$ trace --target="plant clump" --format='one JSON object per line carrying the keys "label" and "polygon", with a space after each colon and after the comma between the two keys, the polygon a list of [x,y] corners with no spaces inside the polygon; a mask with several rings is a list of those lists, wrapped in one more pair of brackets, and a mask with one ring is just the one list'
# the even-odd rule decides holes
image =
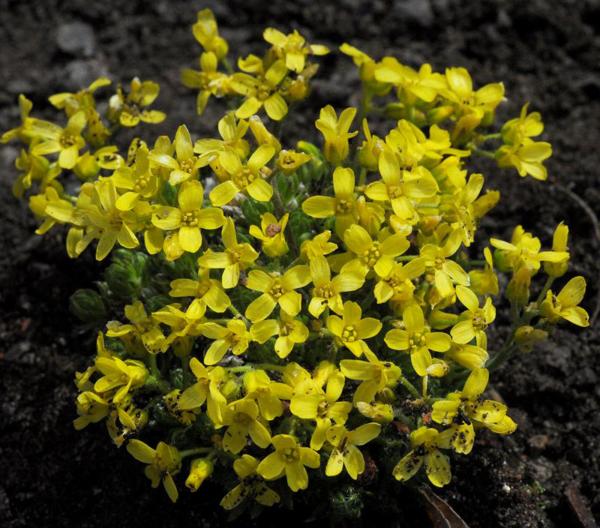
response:
{"label": "plant clump", "polygon": [[[464,67],[435,72],[428,63],[417,70],[390,56],[377,60],[346,43],[339,48],[357,67],[362,85],[359,108],[322,108],[315,123],[321,146],[309,142],[312,132],[294,146],[288,145],[280,123],[309,95],[317,58],[330,52],[325,46],[310,44],[296,31],[287,35],[271,27],[264,31],[266,54],[238,58],[235,72],[227,59],[228,47],[210,10],[202,10],[192,32],[203,49],[198,70],[184,69],[181,82],[198,92],[196,110],[201,115],[211,98],[226,100],[229,109],[218,122],[218,136],[193,140],[185,123],[171,136],[119,145],[119,130],[164,121],[165,114],[151,108],[160,92],[157,83],[136,79],[109,97],[106,112],[100,113],[96,94],[112,83],[103,77],[79,92],[52,95],[49,103],[66,114],[64,126],[31,116],[32,102],[20,95],[21,125],[3,134],[2,141],[18,140],[24,145],[15,164],[20,173],[12,189],[17,197],[27,197],[41,235],[58,226],[67,226],[66,250],[73,259],[93,245],[97,261],[113,255],[96,290],[82,290],[72,297],[72,308],[88,325],[100,325],[96,355],[86,371],[77,374],[77,429],[103,421],[113,442],[142,464],[153,488],[162,485],[173,502],[184,486],[194,493],[209,479],[223,486],[221,506],[227,510],[289,504],[294,494],[310,488],[329,490],[332,512],[347,519],[359,517],[365,491],[377,481],[407,483],[426,480],[438,488],[451,482],[451,456],[468,456],[478,433],[510,434],[517,428],[504,403],[485,398],[490,374],[516,353],[529,351],[563,321],[587,327],[589,318],[581,306],[586,280],[574,276],[557,289],[553,284],[569,272],[568,226],[560,223],[547,250],[538,238],[517,225],[510,241],[494,238],[482,243],[480,221],[500,200],[499,191],[484,191],[485,176],[473,171],[474,159],[480,155],[523,175],[544,181],[551,144],[535,139],[544,132],[541,116],[524,106],[519,116],[498,126],[495,113],[505,96],[501,82],[477,88]],[[488,342],[488,331],[504,298],[509,306],[512,327],[504,343]]]}

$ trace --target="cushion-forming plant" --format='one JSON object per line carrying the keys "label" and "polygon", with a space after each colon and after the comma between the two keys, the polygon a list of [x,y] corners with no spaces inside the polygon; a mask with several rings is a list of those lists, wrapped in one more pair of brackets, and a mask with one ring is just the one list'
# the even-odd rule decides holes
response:
{"label": "cushion-forming plant", "polygon": [[[85,321],[103,324],[97,339],[97,353],[87,371],[77,374],[77,430],[104,421],[111,439],[141,463],[154,488],[161,484],[174,502],[183,484],[194,492],[209,478],[224,486],[223,508],[271,506],[311,485],[332,489],[350,481],[368,489],[375,470],[402,483],[425,478],[436,487],[451,481],[450,455],[467,456],[483,429],[506,436],[517,428],[503,403],[484,398],[490,374],[516,352],[531,350],[560,321],[587,327],[587,314],[580,306],[586,281],[578,276],[553,289],[569,268],[568,226],[557,225],[551,247],[543,250],[540,240],[517,225],[509,242],[491,237],[487,248],[478,239],[480,221],[500,200],[498,191],[483,191],[484,176],[471,170],[473,157],[484,156],[523,175],[544,181],[551,144],[534,139],[544,131],[540,115],[524,106],[519,116],[497,126],[494,113],[505,97],[501,82],[475,89],[468,70],[455,67],[435,73],[428,63],[416,70],[389,56],[378,61],[346,43],[339,49],[356,64],[362,85],[359,108],[322,108],[315,124],[323,139],[321,148],[305,140],[288,147],[281,124],[309,94],[311,80],[318,70],[315,58],[330,53],[325,46],[308,43],[301,34],[265,29],[266,53],[238,59],[235,72],[227,59],[228,47],[210,10],[202,10],[192,31],[203,49],[198,70],[184,69],[181,82],[198,92],[196,113],[202,114],[211,97],[226,100],[229,109],[218,123],[218,136],[193,140],[186,125],[149,143],[136,138],[124,152],[118,143],[119,130],[164,121],[165,114],[151,108],[160,92],[157,83],[135,79],[109,97],[105,113],[96,104],[97,93],[112,83],[103,77],[79,92],[54,94],[49,102],[67,116],[63,126],[31,116],[32,102],[20,95],[21,125],[3,134],[2,141],[18,140],[24,145],[15,163],[19,174],[12,190],[17,197],[27,197],[41,235],[56,226],[67,225],[66,252],[75,259],[92,244],[98,261],[114,255],[98,288],[75,293],[71,307]],[[513,324],[504,343],[488,342],[486,328],[494,322],[502,288]],[[508,277],[500,289],[498,274]]]}

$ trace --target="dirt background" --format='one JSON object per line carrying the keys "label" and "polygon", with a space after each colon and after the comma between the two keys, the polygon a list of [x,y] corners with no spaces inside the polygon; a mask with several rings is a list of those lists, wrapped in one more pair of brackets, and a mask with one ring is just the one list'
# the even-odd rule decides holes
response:
{"label": "dirt background", "polygon": [[[285,30],[297,28],[308,37],[331,46],[347,41],[375,55],[393,54],[412,66],[428,61],[439,69],[453,65],[470,67],[477,84],[503,80],[509,100],[502,113],[514,115],[526,100],[542,113],[555,154],[548,164],[553,185],[521,180],[484,164],[492,185],[501,190],[504,199],[484,226],[490,236],[507,237],[518,222],[550,242],[553,225],[564,219],[572,229],[574,271],[590,280],[585,306],[592,314],[598,299],[598,242],[594,214],[600,201],[598,178],[600,134],[600,2],[593,0],[489,0],[471,1],[439,0],[241,1],[27,1],[0,0],[0,131],[18,124],[17,95],[23,91],[33,100],[38,115],[50,115],[46,97],[53,92],[78,89],[100,75],[126,81],[134,75],[159,81],[163,89],[158,104],[170,117],[153,133],[172,133],[184,121],[196,135],[212,134],[217,110],[199,119],[193,114],[194,95],[179,84],[179,68],[195,65],[199,50],[189,29],[199,8],[212,7],[232,48],[241,54],[261,50],[261,30],[270,24]],[[0,147],[0,525],[5,527],[218,526],[223,523],[215,505],[188,493],[173,507],[162,491],[152,491],[138,464],[112,446],[102,429],[73,430],[73,372],[84,367],[93,353],[92,340],[68,312],[68,298],[77,287],[89,287],[101,268],[87,255],[75,263],[66,258],[59,231],[41,239],[25,206],[10,195],[15,146]],[[600,518],[600,390],[599,335],[597,327],[579,331],[566,328],[557,332],[554,341],[531,354],[513,359],[496,378],[494,389],[505,399],[520,427],[508,440],[481,435],[468,463],[455,456],[453,481],[441,494],[472,528],[594,526],[587,509]],[[331,55],[325,59],[310,103],[299,108],[289,129],[292,139],[305,130],[314,137],[313,122],[322,104],[349,105],[358,81],[347,59]],[[381,526],[415,527],[432,525],[403,491],[397,496],[403,515]]]}

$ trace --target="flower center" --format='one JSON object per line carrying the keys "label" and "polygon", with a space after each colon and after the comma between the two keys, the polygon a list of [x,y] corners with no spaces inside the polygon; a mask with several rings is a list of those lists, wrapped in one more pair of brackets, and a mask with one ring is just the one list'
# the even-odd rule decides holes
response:
{"label": "flower center", "polygon": [[192,174],[193,170],[194,170],[195,160],[194,158],[190,158],[179,162],[180,167],[180,171],[181,170],[188,173],[188,174]]}
{"label": "flower center", "polygon": [[246,426],[250,424],[252,420],[251,418],[248,414],[241,412],[236,412],[233,419],[234,422],[240,425]]}
{"label": "flower center", "polygon": [[199,222],[200,210],[194,210],[186,212],[182,215],[182,219],[181,222],[182,226],[191,227],[197,227]]}
{"label": "flower center", "polygon": [[342,340],[346,342],[353,342],[357,340],[358,338],[358,334],[356,328],[352,325],[348,325],[350,326],[345,326],[342,332]]}
{"label": "flower center", "polygon": [[409,344],[410,348],[419,348],[427,345],[426,344],[425,334],[424,332],[422,333],[415,333],[410,336],[409,340]]}
{"label": "flower center", "polygon": [[327,299],[332,299],[335,295],[335,291],[334,293],[333,289],[330,284],[325,285],[321,286],[315,288],[315,297],[319,297]]}
{"label": "flower center", "polygon": [[67,148],[71,146],[76,144],[77,141],[75,136],[71,134],[65,133],[63,133],[60,137],[59,141],[62,147]]}
{"label": "flower center", "polygon": [[299,452],[297,448],[287,448],[282,451],[281,455],[286,463],[292,463],[298,461],[300,457]]}
{"label": "flower center", "polygon": [[136,179],[133,190],[138,193],[143,191],[148,187],[150,180],[147,176],[141,176]]}
{"label": "flower center", "polygon": [[285,292],[285,291],[279,281],[276,281],[273,285],[270,290],[270,295],[276,299],[280,298]]}
{"label": "flower center", "polygon": [[257,178],[257,175],[252,172],[247,166],[240,171],[232,178],[237,187],[241,189],[244,189]]}
{"label": "flower center", "polygon": [[336,213],[341,214],[347,214],[351,211],[352,207],[351,202],[345,199],[338,199],[336,203]]}
{"label": "flower center", "polygon": [[271,238],[276,236],[277,234],[281,232],[281,228],[282,227],[277,224],[269,224],[266,229],[265,231],[267,235],[267,236],[271,237]]}
{"label": "flower center", "polygon": [[378,242],[374,242],[372,246],[367,250],[363,254],[362,259],[365,264],[370,267],[374,267],[377,262],[381,256],[381,252],[380,251]]}

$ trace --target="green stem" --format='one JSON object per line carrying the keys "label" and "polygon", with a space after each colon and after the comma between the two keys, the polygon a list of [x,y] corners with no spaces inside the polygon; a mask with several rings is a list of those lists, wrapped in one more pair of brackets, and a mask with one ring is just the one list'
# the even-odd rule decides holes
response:
{"label": "green stem", "polygon": [[505,344],[500,350],[489,362],[485,367],[490,371],[496,370],[498,368],[511,357],[512,353],[516,350],[516,345],[514,342],[514,334]]}
{"label": "green stem", "polygon": [[359,179],[359,186],[364,186],[366,182],[367,169],[363,167],[360,172]]}
{"label": "green stem", "polygon": [[215,451],[215,449],[211,447],[202,447],[200,448],[194,448],[186,450],[180,451],[179,452],[179,453],[182,459],[183,458],[196,455],[197,454],[204,454],[211,453]]}
{"label": "green stem", "polygon": [[230,304],[228,308],[230,312],[234,315],[234,317],[241,319],[246,323],[248,323],[248,321],[246,318],[234,305]]}
{"label": "green stem", "polygon": [[157,362],[157,357],[155,354],[151,354],[148,356],[147,365],[150,370],[151,375],[158,380],[163,377],[158,367]]}
{"label": "green stem", "polygon": [[477,148],[473,148],[472,151],[475,154],[495,160],[495,153],[493,152],[482,150]]}
{"label": "green stem", "polygon": [[556,278],[552,276],[548,276],[542,289],[536,301],[536,304],[540,304],[544,299],[545,298],[547,293],[550,289],[555,279]]}
{"label": "green stem", "polygon": [[493,133],[485,135],[482,137],[483,141],[486,141],[494,139],[501,139],[502,136],[500,132],[496,133]]}
{"label": "green stem", "polygon": [[228,372],[235,373],[242,373],[254,370],[270,370],[280,372],[284,372],[285,366],[266,363],[259,363],[257,364],[249,364],[233,367],[227,368]]}
{"label": "green stem", "polygon": [[224,67],[228,74],[233,74],[234,72],[232,65],[226,57],[222,57],[221,61]]}
{"label": "green stem", "polygon": [[406,378],[402,376],[399,381],[411,394],[414,398],[419,399],[421,399],[421,395],[414,385],[407,379]]}

